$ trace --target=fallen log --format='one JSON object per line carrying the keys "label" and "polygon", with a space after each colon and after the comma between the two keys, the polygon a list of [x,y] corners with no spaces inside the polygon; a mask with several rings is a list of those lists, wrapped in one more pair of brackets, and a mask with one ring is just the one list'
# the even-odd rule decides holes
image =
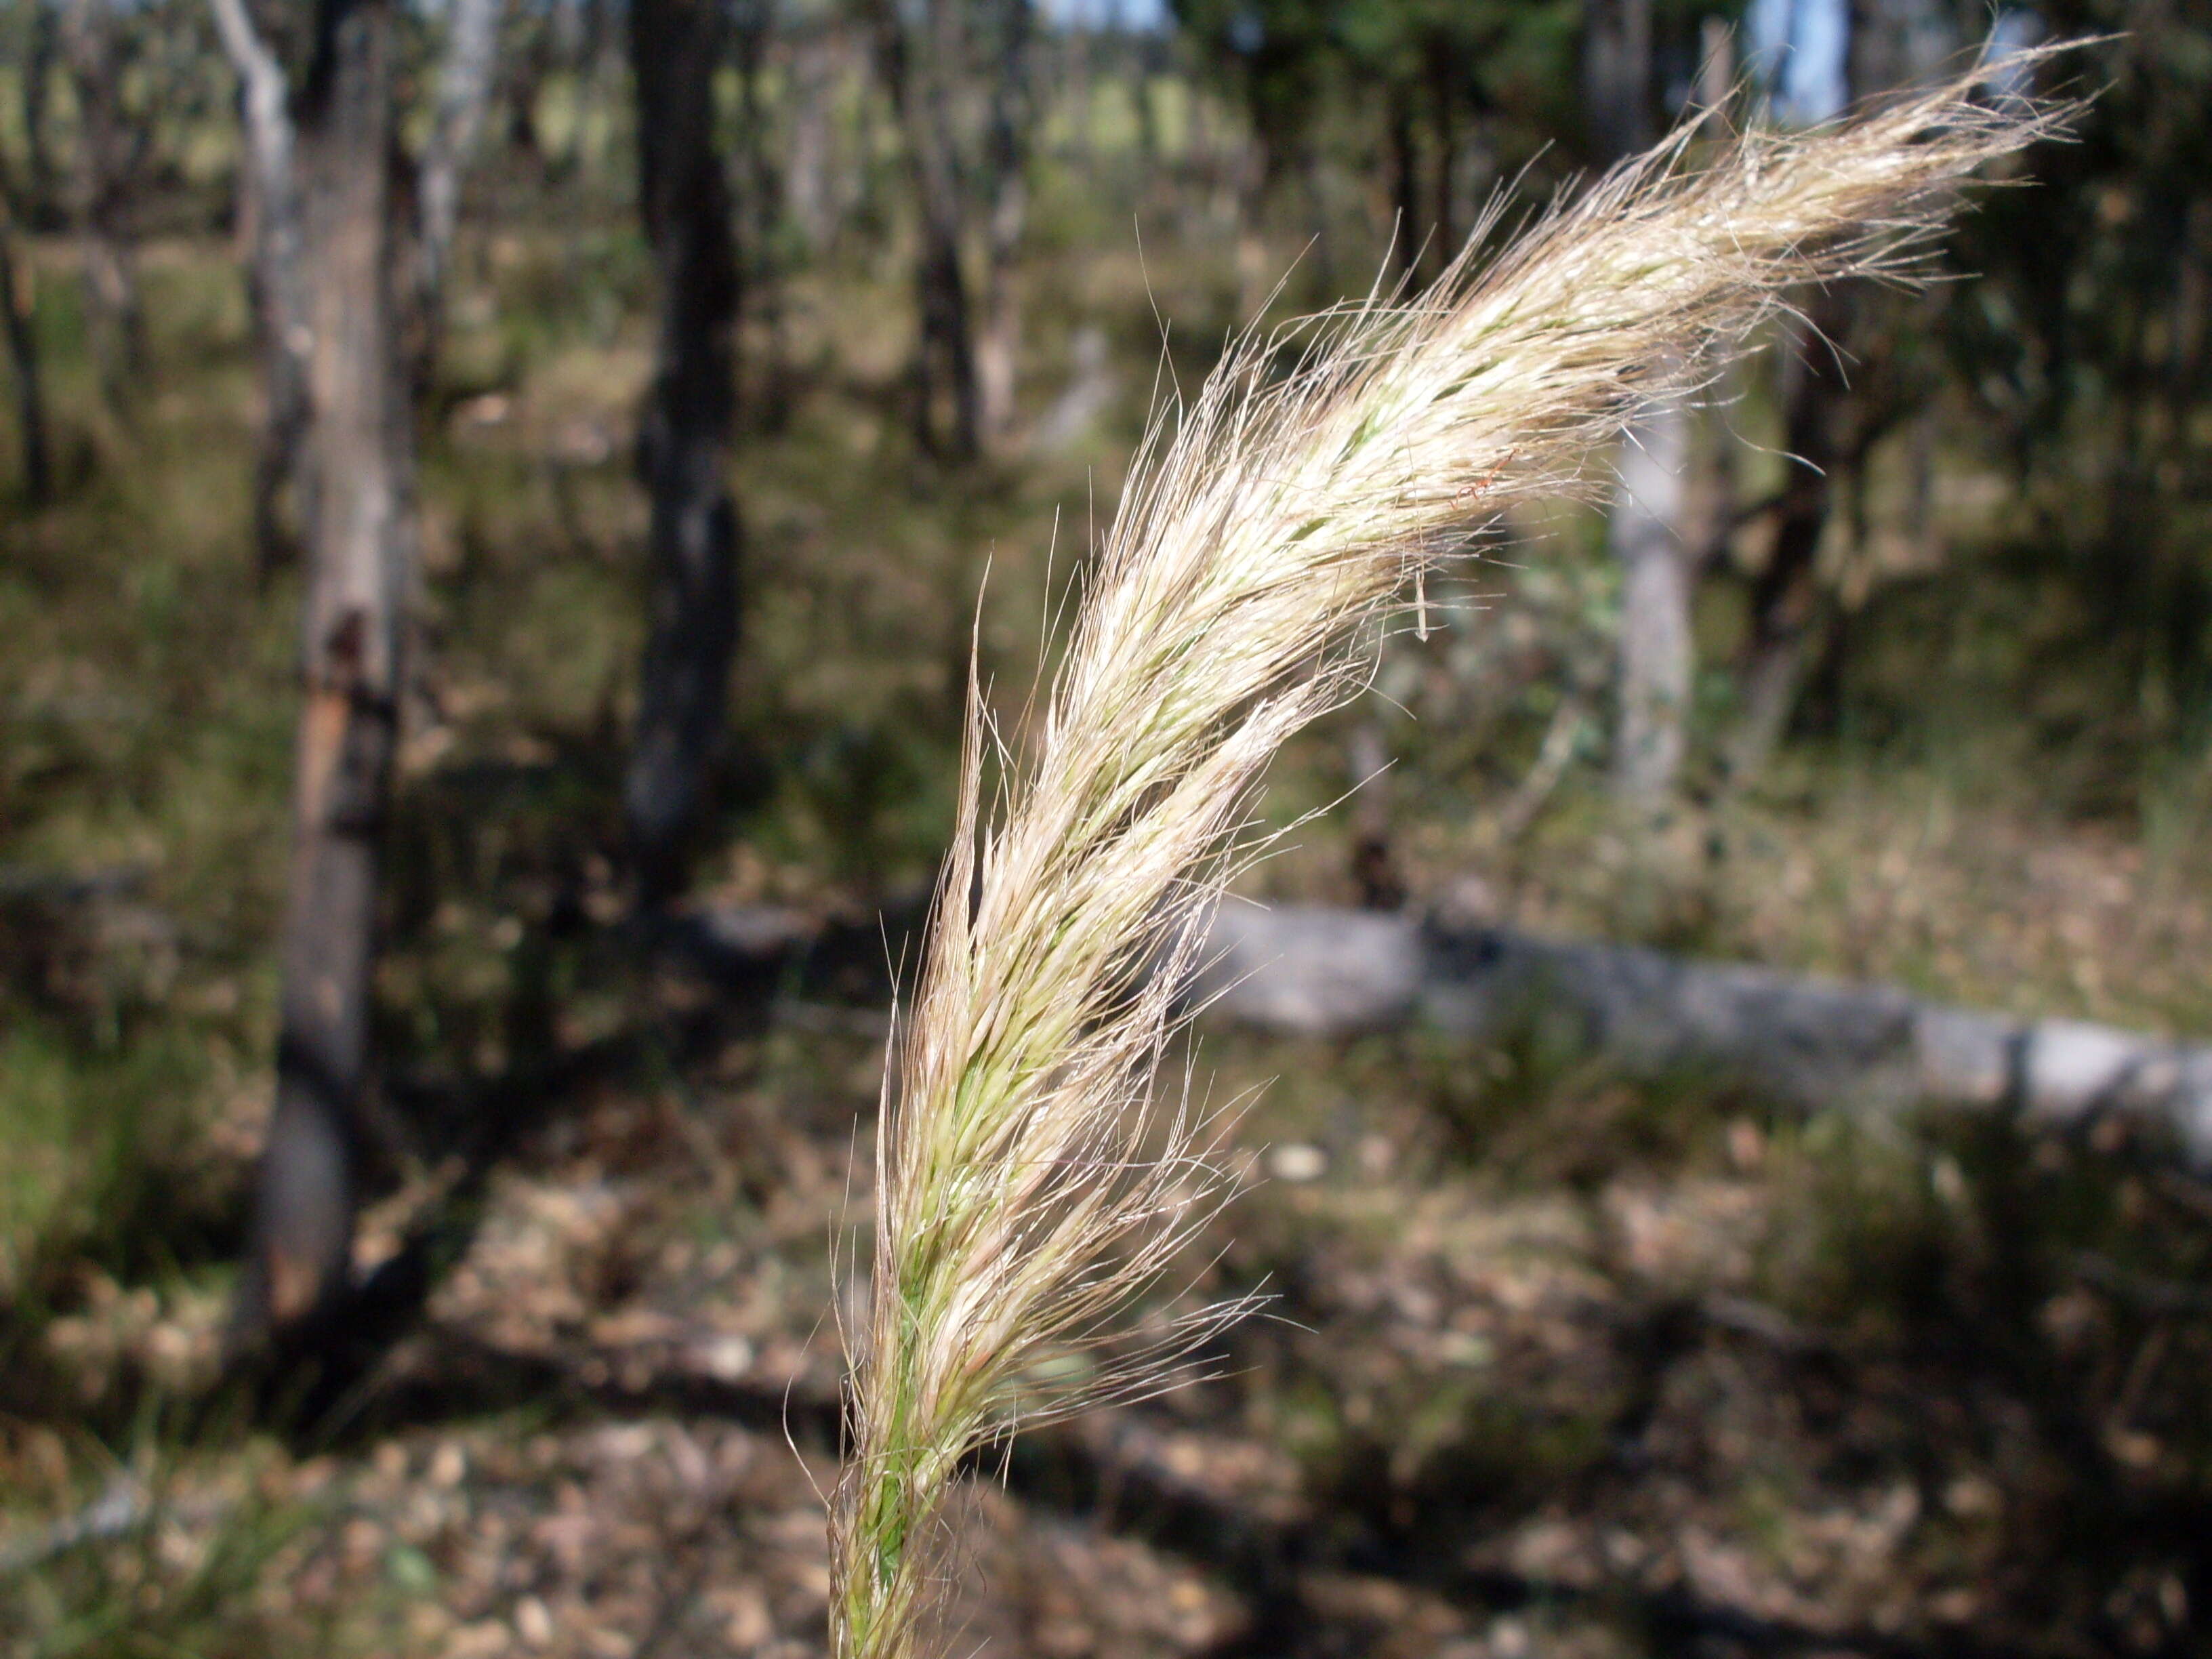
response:
{"label": "fallen log", "polygon": [[1217,915],[1200,992],[1212,1014],[1271,1030],[1323,1036],[1420,1027],[1478,1042],[1531,1034],[1547,1048],[1601,1055],[1627,1075],[1649,1079],[1690,1076],[1740,1084],[1793,1107],[1899,1107],[1917,1103],[2012,1111],[2030,1126],[2075,1128],[2109,1114],[2154,1125],[2173,1136],[2191,1169],[2212,1174],[2212,1049],[2104,1025],[2065,1019],[2028,1020],[1925,1001],[1894,987],[1851,984],[1747,966],[1692,961],[1641,948],[1545,939],[1498,927],[1462,927],[1403,915],[1290,905],[1265,909],[1230,903]]}
{"label": "fallen log", "polygon": [[[2212,1175],[2212,1048],[2102,1024],[2064,1019],[2030,1020],[1928,1001],[1893,986],[1856,984],[1603,943],[1554,939],[1498,927],[1462,927],[1407,914],[1295,905],[1264,908],[1231,901],[1217,914],[1195,995],[1211,1018],[1289,1034],[1331,1037],[1420,1028],[1477,1044],[1531,1037],[1547,1052],[1599,1055],[1626,1076],[1651,1082],[1692,1078],[1750,1089],[1788,1107],[1892,1109],[1918,1103],[2010,1111],[2029,1126],[2077,1129],[2113,1115],[2171,1133],[2191,1169]],[[912,960],[921,908],[909,904],[872,924],[822,924],[773,906],[702,909],[662,938],[662,946],[731,992],[879,1000],[890,994],[890,963]]]}

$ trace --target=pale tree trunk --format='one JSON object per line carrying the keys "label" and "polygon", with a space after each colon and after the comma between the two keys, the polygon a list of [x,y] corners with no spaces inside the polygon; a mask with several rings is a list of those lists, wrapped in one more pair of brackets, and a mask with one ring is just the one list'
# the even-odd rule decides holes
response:
{"label": "pale tree trunk", "polygon": [[832,177],[832,96],[839,65],[835,37],[823,31],[806,34],[793,42],[789,62],[789,135],[781,191],[785,206],[811,253],[821,254],[831,246],[837,228],[839,203],[835,195],[845,186]]}
{"label": "pale tree trunk", "polygon": [[311,69],[298,106],[298,149],[307,292],[316,512],[309,530],[303,638],[305,695],[298,739],[290,879],[283,933],[276,1099],[258,1183],[251,1270],[241,1315],[250,1333],[295,1334],[331,1307],[348,1283],[362,1099],[370,1069],[370,1008],[379,869],[402,687],[410,556],[411,425],[395,327],[392,190],[395,0],[319,0]]}
{"label": "pale tree trunk", "polygon": [[240,82],[240,118],[245,143],[240,180],[248,227],[251,291],[256,322],[265,406],[253,489],[257,567],[264,575],[289,559],[295,541],[284,512],[288,493],[295,522],[309,532],[317,520],[313,475],[306,453],[310,421],[309,351],[311,342],[305,240],[288,80],[280,64],[257,33],[243,0],[210,0],[218,34]]}
{"label": "pale tree trunk", "polygon": [[1030,0],[996,0],[989,13],[997,34],[991,96],[988,166],[993,195],[988,222],[982,327],[977,344],[975,369],[980,434],[986,445],[1002,445],[1012,431],[1021,329],[1020,295],[1015,277],[1016,254],[1026,222],[1028,202],[1027,173],[1034,117],[1030,58]]}
{"label": "pale tree trunk", "polygon": [[459,216],[462,174],[479,141],[489,96],[498,31],[507,0],[452,0],[433,127],[417,172],[416,301],[424,329],[424,357],[433,356],[441,317],[445,280]]}
{"label": "pale tree trunk", "polygon": [[70,0],[63,20],[63,40],[78,112],[75,210],[82,252],[85,291],[103,393],[112,409],[126,410],[145,371],[147,352],[127,207],[137,141],[118,106],[123,68],[122,21],[112,9],[112,0]]}
{"label": "pale tree trunk", "polygon": [[729,195],[714,141],[714,76],[723,58],[725,17],[718,0],[631,0],[630,35],[638,116],[641,210],[659,277],[660,314],[654,374],[641,421],[638,460],[650,497],[650,630],[642,667],[634,748],[625,782],[625,810],[643,897],[654,902],[678,884],[684,839],[696,824],[724,729],[728,678],[738,631],[738,520],[726,477],[735,410],[736,326],[740,295]]}
{"label": "pale tree trunk", "polygon": [[1692,419],[1686,405],[1673,400],[1651,408],[1637,423],[1622,448],[1609,532],[1610,547],[1622,570],[1618,651],[1619,702],[1613,759],[1613,786],[1623,805],[1647,816],[1662,811],[1674,797],[1686,746],[1686,717],[1694,669],[1690,614],[1694,571],[1681,536]]}
{"label": "pale tree trunk", "polygon": [[[1673,399],[1646,409],[1622,444],[1607,537],[1621,580],[1613,780],[1617,799],[1633,812],[1648,817],[1663,812],[1674,797],[1686,748],[1686,716],[1694,670],[1691,609],[1695,568],[1685,541],[1692,419],[1686,403]],[[1652,24],[1650,0],[1588,0],[1584,13],[1583,66],[1585,105],[1595,160],[1605,165],[1643,147],[1651,137]]]}

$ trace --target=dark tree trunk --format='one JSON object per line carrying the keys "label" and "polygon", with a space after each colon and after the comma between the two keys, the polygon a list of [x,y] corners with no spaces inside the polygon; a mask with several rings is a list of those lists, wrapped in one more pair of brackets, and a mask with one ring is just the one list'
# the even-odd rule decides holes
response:
{"label": "dark tree trunk", "polygon": [[1131,90],[1137,129],[1138,164],[1140,191],[1149,194],[1158,177],[1164,158],[1157,96],[1164,37],[1150,31],[1137,31],[1129,41]]}
{"label": "dark tree trunk", "polygon": [[1653,56],[1651,0],[1586,0],[1583,13],[1583,68],[1585,116],[1592,155],[1602,166],[1646,148],[1654,137],[1651,90]]}
{"label": "dark tree trunk", "polygon": [[1349,826],[1352,833],[1350,873],[1363,909],[1395,910],[1403,907],[1408,896],[1406,878],[1394,846],[1394,793],[1389,750],[1379,721],[1371,717],[1361,720],[1350,734],[1346,751],[1348,784],[1352,792]]}
{"label": "dark tree trunk", "polygon": [[298,739],[293,852],[284,934],[276,1102],[258,1180],[251,1272],[241,1315],[249,1334],[294,1334],[331,1308],[348,1281],[362,1103],[370,1064],[369,1021],[378,878],[402,680],[410,544],[411,424],[395,331],[392,210],[394,0],[320,0],[311,72],[299,103],[298,132],[309,325],[316,512],[310,528],[303,645],[305,695]]}
{"label": "dark tree trunk", "polygon": [[1822,614],[1816,561],[1832,512],[1836,470],[1851,447],[1844,430],[1849,392],[1832,341],[1841,341],[1849,331],[1850,302],[1847,295],[1826,292],[1810,302],[1810,326],[1797,331],[1794,355],[1786,366],[1784,453],[1791,459],[1789,481],[1779,504],[1771,552],[1753,584],[1751,636],[1745,652],[1742,673],[1743,712],[1726,753],[1730,780],[1741,783],[1760,771],[1785,734]]}
{"label": "dark tree trunk", "polygon": [[641,424],[638,462],[650,496],[651,627],[642,668],[635,745],[625,784],[625,810],[643,896],[656,901],[678,885],[684,840],[698,821],[710,769],[723,734],[729,672],[738,630],[738,520],[726,475],[735,413],[736,327],[740,293],[729,195],[714,141],[714,80],[726,46],[724,9],[714,0],[632,0],[630,36],[638,111],[641,210],[659,277],[661,311],[654,376]]}
{"label": "dark tree trunk", "polygon": [[[547,75],[553,65],[556,42],[551,20],[540,15],[525,15],[523,36],[509,56],[505,88],[504,142],[515,154],[536,163],[545,157],[538,126],[538,106]],[[595,18],[586,18],[580,33],[586,37],[585,50],[588,54],[598,44],[593,33],[604,24]],[[587,56],[583,64],[586,70],[595,66]]]}
{"label": "dark tree trunk", "polygon": [[739,95],[740,208],[737,215],[744,320],[755,345],[750,397],[741,383],[739,400],[766,434],[783,431],[792,406],[782,261],[777,246],[784,214],[783,174],[771,156],[774,136],[764,93],[773,23],[773,0],[744,0],[732,9]]}
{"label": "dark tree trunk", "polygon": [[17,414],[22,452],[25,498],[33,508],[50,503],[52,491],[43,379],[28,280],[17,264],[15,228],[12,213],[0,222],[0,305],[3,305],[7,341],[15,390]]}
{"label": "dark tree trunk", "polygon": [[1419,203],[1418,155],[1411,100],[1402,87],[1393,86],[1389,109],[1388,134],[1390,159],[1394,223],[1393,257],[1398,278],[1409,290],[1419,285],[1419,270],[1425,252],[1425,238],[1421,226]]}
{"label": "dark tree trunk", "polygon": [[[26,501],[35,509],[52,501],[52,481],[43,374],[35,321],[35,292],[30,270],[19,261],[18,228],[31,217],[24,192],[0,155],[0,307],[14,381]],[[30,102],[27,82],[24,101]]]}
{"label": "dark tree trunk", "polygon": [[26,150],[27,210],[21,217],[27,229],[52,229],[58,193],[49,122],[51,82],[58,52],[58,21],[54,7],[46,4],[30,6],[29,33],[23,72],[21,102]]}
{"label": "dark tree trunk", "polygon": [[63,22],[64,43],[78,112],[75,210],[82,252],[85,290],[103,392],[112,408],[126,410],[145,371],[147,353],[129,210],[136,140],[119,104],[123,69],[122,25],[107,0],[71,0]]}
{"label": "dark tree trunk", "polygon": [[966,221],[951,123],[949,79],[957,56],[957,22],[951,0],[927,0],[921,42],[911,40],[893,0],[877,0],[872,11],[880,73],[899,124],[920,216],[916,284],[920,331],[915,365],[915,434],[925,452],[957,461],[973,458],[981,449],[981,422],[971,306],[961,257]]}
{"label": "dark tree trunk", "polygon": [[1447,265],[1459,250],[1454,184],[1459,150],[1458,101],[1455,94],[1455,80],[1466,68],[1442,42],[1432,42],[1426,55],[1436,150],[1434,178],[1432,181],[1433,238],[1438,270]]}
{"label": "dark tree trunk", "polygon": [[995,31],[988,157],[992,193],[988,228],[982,331],[976,354],[978,418],[982,440],[996,446],[1006,439],[1013,425],[1021,330],[1020,294],[1013,275],[1016,256],[1027,219],[1029,160],[1034,115],[1030,72],[1030,0],[998,0],[990,13]]}

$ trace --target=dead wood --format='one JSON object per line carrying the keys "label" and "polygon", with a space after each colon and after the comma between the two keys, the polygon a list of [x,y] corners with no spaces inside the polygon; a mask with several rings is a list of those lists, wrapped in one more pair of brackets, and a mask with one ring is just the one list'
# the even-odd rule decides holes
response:
{"label": "dead wood", "polygon": [[2191,1168],[2212,1170],[2212,1048],[2084,1021],[2027,1018],[1944,1006],[1892,986],[1852,984],[1745,965],[1699,962],[1619,945],[1550,939],[1502,927],[1456,927],[1413,916],[1304,906],[1227,906],[1214,923],[1213,959],[1200,988],[1216,1015],[1273,1030],[1328,1037],[1418,1027],[1477,1042],[1532,1035],[1546,1045],[1599,1055],[1630,1076],[1648,1079],[1701,1078],[1752,1089],[1790,1107],[1894,1109],[1918,1103],[2014,1113],[2028,1126],[2069,1130],[2112,1115],[2170,1133]]}

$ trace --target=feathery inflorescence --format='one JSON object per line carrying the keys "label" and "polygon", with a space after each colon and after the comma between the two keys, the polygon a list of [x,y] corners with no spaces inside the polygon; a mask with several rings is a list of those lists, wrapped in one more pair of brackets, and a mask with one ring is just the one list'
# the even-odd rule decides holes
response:
{"label": "feathery inflorescence", "polygon": [[[2063,112],[2012,98],[1982,101],[1973,76],[1838,128],[1799,137],[1742,136],[1693,170],[1686,133],[1554,210],[1486,266],[1470,250],[1415,306],[1370,301],[1314,321],[1294,372],[1271,379],[1280,341],[1246,340],[1176,420],[1154,422],[1097,561],[1036,731],[1018,757],[999,746],[978,695],[972,696],[957,832],[940,888],[916,999],[897,1040],[880,1135],[872,1298],[855,1339],[849,1459],[833,1511],[833,1642],[839,1659],[909,1659],[932,1584],[930,1543],[963,1459],[1016,1422],[1068,1404],[1036,1391],[1042,1360],[1105,1336],[1112,1316],[1188,1242],[1222,1190],[1206,1166],[1203,1117],[1154,1107],[1152,1080],[1226,876],[1254,843],[1245,822],[1261,771],[1287,737],[1360,686],[1374,623],[1408,582],[1510,502],[1570,487],[1649,398],[1680,394],[1801,283],[1902,271],[1944,220],[1954,187],[1978,166],[2054,130]],[[1202,1326],[1179,1328],[1103,1387],[1148,1387]],[[1000,768],[998,810],[986,814],[984,775]]]}

